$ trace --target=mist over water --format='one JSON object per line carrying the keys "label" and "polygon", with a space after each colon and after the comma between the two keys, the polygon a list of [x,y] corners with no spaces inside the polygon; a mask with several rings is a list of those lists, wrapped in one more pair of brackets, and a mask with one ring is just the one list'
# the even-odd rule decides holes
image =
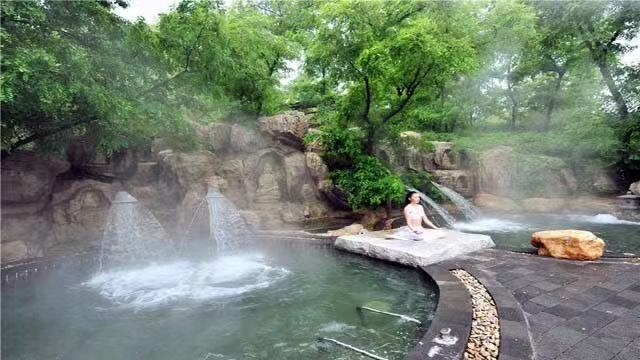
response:
{"label": "mist over water", "polygon": [[185,260],[164,264],[156,264],[142,268],[98,273],[82,285],[84,285],[97,291],[105,298],[114,304],[133,308],[137,310],[171,305],[177,302],[201,302],[231,297],[255,290],[268,287],[273,283],[286,277],[289,271],[281,267],[276,267],[266,264],[264,256],[256,254],[226,256],[199,263]]}
{"label": "mist over water", "polygon": [[461,231],[482,233],[490,235],[498,246],[521,248],[531,249],[530,240],[532,233],[536,231],[551,230],[574,229],[590,231],[605,241],[607,250],[614,253],[622,253],[635,254],[640,253],[640,223],[620,219],[610,214],[585,215],[571,214],[508,214],[492,215],[486,214],[478,219],[470,222],[459,222],[455,224],[454,228]]}

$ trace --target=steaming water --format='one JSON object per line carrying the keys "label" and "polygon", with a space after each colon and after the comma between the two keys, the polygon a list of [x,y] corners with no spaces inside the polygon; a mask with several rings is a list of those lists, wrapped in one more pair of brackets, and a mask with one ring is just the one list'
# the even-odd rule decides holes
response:
{"label": "steaming water", "polygon": [[526,230],[529,228],[527,224],[520,223],[499,218],[483,218],[470,222],[459,222],[454,225],[454,228],[461,231],[470,232],[502,232],[504,233],[521,231]]}
{"label": "steaming water", "polygon": [[104,266],[119,265],[164,258],[173,254],[173,245],[161,225],[152,213],[127,192],[119,191],[116,195],[109,212],[101,245],[100,262],[100,268]]}
{"label": "steaming water", "polygon": [[434,186],[436,186],[443,194],[449,198],[464,215],[467,220],[473,220],[478,218],[479,214],[477,209],[471,202],[455,191],[443,185],[433,182]]}
{"label": "steaming water", "polygon": [[425,206],[425,202],[431,209],[433,209],[442,221],[444,222],[445,226],[451,228],[455,222],[455,218],[445,209],[438,204],[432,199],[425,194],[418,190],[413,188],[407,188],[408,191],[412,191],[418,193],[420,197],[422,206]]}
{"label": "steaming water", "polygon": [[610,214],[598,214],[594,216],[576,215],[570,216],[578,221],[580,221],[598,224],[614,224],[635,225],[640,225],[640,222],[636,222],[618,219],[618,218]]}
{"label": "steaming water", "polygon": [[206,262],[183,261],[156,265],[141,269],[122,270],[91,276],[83,272],[58,272],[43,274],[13,288],[2,288],[2,359],[9,359],[218,359],[361,359],[352,352],[316,342],[318,336],[332,337],[391,359],[402,359],[424,331],[414,324],[383,315],[370,313],[359,316],[355,306],[365,305],[427,320],[434,314],[436,292],[415,271],[345,254],[328,248],[268,248],[259,255],[225,256],[218,260]]}
{"label": "steaming water", "polygon": [[249,233],[245,223],[238,210],[233,204],[214,188],[210,187],[206,198],[209,210],[209,217],[210,239],[215,242],[216,253],[223,253],[227,251],[236,249],[240,243],[246,241]]}
{"label": "steaming water", "polygon": [[625,253],[640,254],[640,223],[621,220],[610,214],[600,214],[593,216],[557,214],[537,214],[517,215],[501,214],[497,217],[483,217],[470,222],[458,222],[453,226],[457,229],[462,231],[489,234],[498,246],[522,248],[531,248],[530,237],[533,232],[542,230],[577,229],[591,231],[606,242],[606,251],[617,253]]}
{"label": "steaming water", "polygon": [[107,299],[117,305],[129,306],[137,310],[186,301],[192,301],[196,302],[235,296],[258,289],[267,287],[276,281],[283,279],[290,272],[286,269],[265,264],[263,255],[248,255],[226,256],[208,262],[198,263],[183,261],[160,265],[154,265],[137,269],[115,271],[97,274],[83,284],[94,289]]}

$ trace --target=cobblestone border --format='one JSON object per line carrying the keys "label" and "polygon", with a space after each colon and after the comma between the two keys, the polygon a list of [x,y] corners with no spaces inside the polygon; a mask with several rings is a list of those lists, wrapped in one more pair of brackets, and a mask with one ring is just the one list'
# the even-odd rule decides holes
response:
{"label": "cobblestone border", "polygon": [[473,316],[472,319],[471,334],[464,355],[464,360],[493,360],[497,359],[500,343],[500,329],[497,308],[493,299],[485,286],[480,283],[475,277],[468,272],[462,269],[458,269],[449,271],[463,283],[471,295],[472,311]]}
{"label": "cobblestone border", "polygon": [[462,359],[471,330],[472,314],[471,300],[469,293],[461,282],[448,271],[452,269],[439,264],[419,268],[435,283],[435,287],[438,294],[435,316],[427,332],[408,355],[408,359],[412,360],[433,359]]}
{"label": "cobblestone border", "polygon": [[[450,273],[451,270],[463,269],[471,275],[484,286],[492,298],[497,308],[500,335],[500,343],[498,355],[498,360],[522,360],[534,358],[534,350],[530,336],[529,327],[521,307],[510,291],[493,278],[487,275],[468,264],[463,264],[464,258],[458,261],[452,260],[420,268],[436,283],[439,296],[434,319],[431,326],[418,344],[409,355],[409,359],[413,360],[424,359],[463,359],[466,347],[471,335],[472,319],[472,308],[471,295],[461,281]],[[458,343],[448,346],[444,346],[439,343],[440,329],[451,328],[451,335],[458,337]]]}

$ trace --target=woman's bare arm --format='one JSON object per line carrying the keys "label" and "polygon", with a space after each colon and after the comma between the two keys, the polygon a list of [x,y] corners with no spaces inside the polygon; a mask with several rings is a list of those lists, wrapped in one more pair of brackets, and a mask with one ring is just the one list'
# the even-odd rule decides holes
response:
{"label": "woman's bare arm", "polygon": [[430,227],[434,229],[439,229],[439,227],[435,226],[427,217],[424,211],[424,209],[422,209],[421,213],[422,217],[422,221],[423,221]]}

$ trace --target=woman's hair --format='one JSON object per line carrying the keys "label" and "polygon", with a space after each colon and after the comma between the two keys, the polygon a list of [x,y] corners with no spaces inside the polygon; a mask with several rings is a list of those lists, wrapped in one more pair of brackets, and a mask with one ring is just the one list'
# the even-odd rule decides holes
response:
{"label": "woman's hair", "polygon": [[411,198],[413,195],[419,193],[415,191],[409,191],[406,196],[405,198],[405,202],[404,206],[406,206],[411,203]]}

